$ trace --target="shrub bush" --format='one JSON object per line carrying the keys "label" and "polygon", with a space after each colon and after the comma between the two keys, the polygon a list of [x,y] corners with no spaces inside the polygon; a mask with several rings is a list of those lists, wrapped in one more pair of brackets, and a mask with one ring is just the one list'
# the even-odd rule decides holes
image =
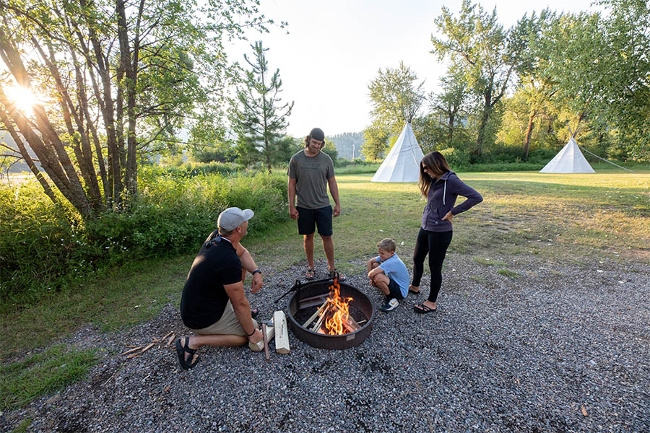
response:
{"label": "shrub bush", "polygon": [[440,150],[440,152],[445,158],[452,169],[453,170],[466,169],[470,164],[470,156],[467,152],[461,151],[455,148],[451,147]]}
{"label": "shrub bush", "polygon": [[[27,296],[41,290],[42,282],[49,281],[54,277],[61,275],[61,271],[67,262],[71,269],[75,269],[76,265],[73,252],[78,246],[83,244],[82,237],[79,231],[79,226],[66,208],[54,204],[43,192],[40,186],[35,182],[24,182],[13,188],[6,185],[0,186],[0,218],[2,229],[0,233],[0,293],[2,300],[12,296],[21,291]],[[47,290],[53,289],[46,286]]]}
{"label": "shrub bush", "polygon": [[55,205],[46,197],[36,182],[28,182],[15,189],[4,186],[0,187],[0,213],[3,229],[0,235],[0,299],[18,299],[28,303],[31,296],[40,296],[49,291],[63,289],[71,281],[107,266],[118,266],[128,261],[153,257],[167,257],[195,251],[208,234],[215,229],[218,213],[230,206],[254,209],[255,216],[250,223],[251,235],[268,231],[287,216],[287,183],[285,174],[240,174],[229,178],[216,174],[193,174],[189,176],[172,171],[160,176],[156,170],[144,170],[140,183],[140,194],[127,212],[105,212],[94,219],[82,222],[72,210]]}

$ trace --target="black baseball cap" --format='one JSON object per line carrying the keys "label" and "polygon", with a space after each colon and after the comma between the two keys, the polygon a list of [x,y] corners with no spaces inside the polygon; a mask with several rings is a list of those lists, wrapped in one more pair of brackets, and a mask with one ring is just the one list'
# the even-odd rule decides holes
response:
{"label": "black baseball cap", "polygon": [[325,135],[324,137],[324,132],[319,128],[313,128],[310,133],[310,137],[316,140],[320,141],[324,141]]}

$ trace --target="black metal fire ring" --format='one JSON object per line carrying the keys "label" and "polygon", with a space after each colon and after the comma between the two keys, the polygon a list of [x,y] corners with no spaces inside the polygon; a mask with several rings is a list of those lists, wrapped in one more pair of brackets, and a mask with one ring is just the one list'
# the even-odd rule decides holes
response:
{"label": "black metal fire ring", "polygon": [[361,344],[370,334],[374,317],[374,306],[368,297],[358,289],[344,282],[339,283],[341,296],[354,298],[349,304],[350,314],[361,326],[354,332],[341,335],[329,335],[316,332],[302,326],[305,320],[310,317],[325,300],[329,294],[329,288],[333,283],[332,279],[308,282],[304,284],[298,283],[292,288],[294,292],[289,301],[289,312],[288,316],[290,329],[298,339],[316,348],[339,350],[347,349]]}

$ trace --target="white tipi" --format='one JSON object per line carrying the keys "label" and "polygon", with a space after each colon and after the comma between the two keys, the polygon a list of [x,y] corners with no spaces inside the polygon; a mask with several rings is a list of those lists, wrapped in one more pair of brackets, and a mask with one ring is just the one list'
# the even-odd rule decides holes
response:
{"label": "white tipi", "polygon": [[417,142],[410,123],[406,124],[396,142],[371,180],[373,182],[417,182],[419,178],[419,166],[424,154]]}
{"label": "white tipi", "polygon": [[595,173],[595,172],[582,153],[573,137],[571,137],[568,142],[548,164],[544,168],[539,171],[542,173]]}

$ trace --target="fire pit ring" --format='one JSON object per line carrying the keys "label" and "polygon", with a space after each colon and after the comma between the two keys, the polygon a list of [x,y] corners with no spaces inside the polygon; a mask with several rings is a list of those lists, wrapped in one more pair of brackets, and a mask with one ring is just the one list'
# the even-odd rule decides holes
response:
{"label": "fire pit ring", "polygon": [[341,297],[350,297],[354,299],[350,302],[350,314],[360,325],[356,331],[340,335],[331,335],[318,333],[302,326],[306,319],[310,317],[325,300],[329,294],[329,288],[333,283],[333,279],[308,282],[297,287],[289,302],[289,327],[297,338],[313,347],[326,349],[342,350],[357,346],[362,343],[370,334],[374,317],[374,306],[368,297],[358,289],[344,282],[339,283]]}

